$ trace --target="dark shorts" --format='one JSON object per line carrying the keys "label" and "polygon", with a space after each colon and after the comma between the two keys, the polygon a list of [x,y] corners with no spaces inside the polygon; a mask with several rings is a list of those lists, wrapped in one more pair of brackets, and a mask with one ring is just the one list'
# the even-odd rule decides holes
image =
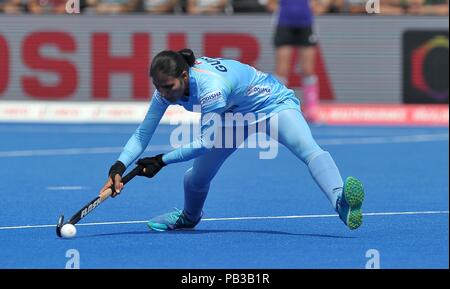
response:
{"label": "dark shorts", "polygon": [[277,26],[275,33],[274,42],[275,47],[278,47],[286,45],[297,46],[315,46],[318,40],[316,35],[313,31],[312,27],[285,27]]}

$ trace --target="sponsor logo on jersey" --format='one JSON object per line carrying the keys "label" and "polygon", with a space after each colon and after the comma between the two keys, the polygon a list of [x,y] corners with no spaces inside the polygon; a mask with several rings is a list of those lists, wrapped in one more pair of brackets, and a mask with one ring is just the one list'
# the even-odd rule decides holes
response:
{"label": "sponsor logo on jersey", "polygon": [[257,96],[255,95],[262,96],[269,95],[271,92],[271,88],[268,86],[251,86],[247,91],[247,95],[250,96]]}
{"label": "sponsor logo on jersey", "polygon": [[215,91],[208,94],[201,98],[200,102],[201,106],[210,105],[221,100],[222,98],[222,92],[220,91]]}

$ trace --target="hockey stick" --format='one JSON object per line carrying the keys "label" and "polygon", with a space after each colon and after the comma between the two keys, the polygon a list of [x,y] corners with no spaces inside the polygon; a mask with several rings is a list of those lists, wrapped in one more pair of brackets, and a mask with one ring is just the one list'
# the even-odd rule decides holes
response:
{"label": "hockey stick", "polygon": [[[113,190],[111,185],[111,188],[109,188],[100,193],[96,198],[92,200],[88,203],[75,214],[71,217],[67,223],[74,225],[89,214],[93,210],[97,207],[105,200],[112,195]],[[136,166],[133,170],[122,178],[122,182],[124,185],[137,175],[138,173],[142,171],[142,166]],[[61,215],[58,220],[56,227],[56,233],[58,237],[61,237],[61,229],[64,224],[64,215]]]}

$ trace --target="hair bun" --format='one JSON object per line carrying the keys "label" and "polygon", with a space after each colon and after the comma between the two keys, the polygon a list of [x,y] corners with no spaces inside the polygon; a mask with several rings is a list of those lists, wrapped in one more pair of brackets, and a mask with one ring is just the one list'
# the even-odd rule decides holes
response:
{"label": "hair bun", "polygon": [[191,49],[185,48],[183,49],[178,51],[178,52],[185,60],[190,67],[192,67],[194,64],[196,59],[194,53]]}

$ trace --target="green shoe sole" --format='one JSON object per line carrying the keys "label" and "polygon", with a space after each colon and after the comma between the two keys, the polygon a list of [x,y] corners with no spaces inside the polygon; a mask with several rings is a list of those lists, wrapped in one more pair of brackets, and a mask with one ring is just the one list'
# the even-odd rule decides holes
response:
{"label": "green shoe sole", "polygon": [[344,197],[350,208],[350,210],[347,219],[347,226],[352,230],[356,229],[361,226],[363,219],[361,207],[364,199],[364,191],[362,183],[354,177],[348,177],[345,182],[344,191]]}

